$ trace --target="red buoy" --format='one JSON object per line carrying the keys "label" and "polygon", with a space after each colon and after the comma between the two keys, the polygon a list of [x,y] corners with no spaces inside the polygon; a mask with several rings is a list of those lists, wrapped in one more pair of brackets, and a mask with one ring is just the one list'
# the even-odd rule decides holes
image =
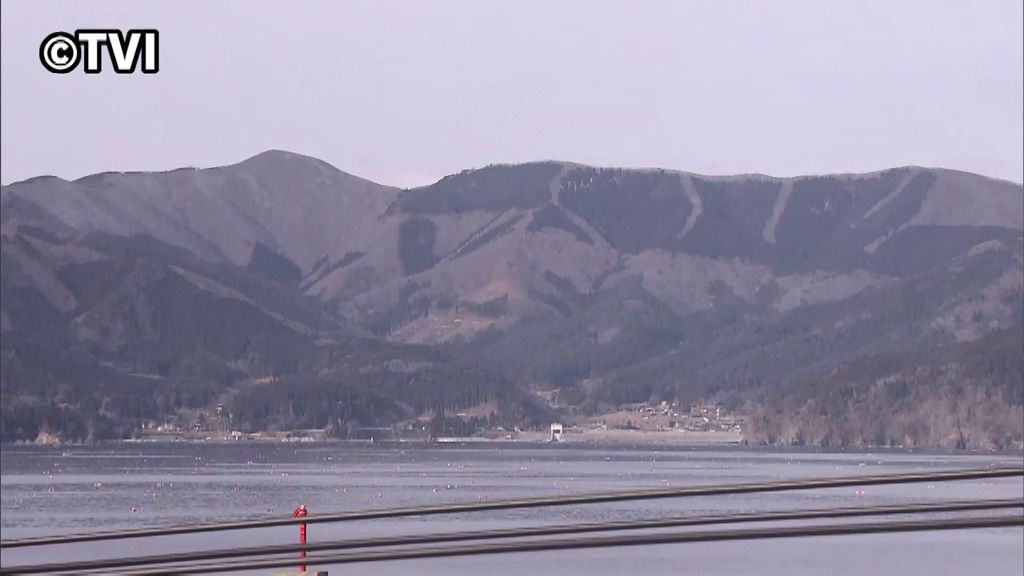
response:
{"label": "red buoy", "polygon": [[[306,523],[304,522],[299,524],[299,535],[300,545],[305,546],[307,542],[306,531]],[[299,505],[293,512],[293,517],[299,518],[302,517],[306,517],[308,512],[305,505]],[[299,551],[299,555],[300,559],[305,559],[306,555],[306,551],[304,549]],[[299,569],[302,573],[306,571],[306,567],[305,563],[299,564]]]}

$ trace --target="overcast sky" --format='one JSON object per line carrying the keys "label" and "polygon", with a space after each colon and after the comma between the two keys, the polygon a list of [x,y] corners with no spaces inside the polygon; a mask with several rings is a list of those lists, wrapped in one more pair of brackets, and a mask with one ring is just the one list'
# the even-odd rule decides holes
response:
{"label": "overcast sky", "polygon": [[[556,159],[611,166],[655,166],[714,174],[757,172],[775,175],[866,171],[907,164],[956,168],[1020,182],[1024,179],[1024,19],[1021,0],[868,2],[668,1],[662,2],[528,1],[206,2],[54,2],[3,0],[0,36],[2,183],[43,174],[72,178],[106,170],[155,170],[234,163],[269,148],[285,149],[321,158],[343,170],[391,185],[425,184],[453,172],[490,163]],[[39,46],[45,35],[58,30],[153,27],[160,31],[160,71],[156,76],[73,73],[52,75],[39,64]]]}

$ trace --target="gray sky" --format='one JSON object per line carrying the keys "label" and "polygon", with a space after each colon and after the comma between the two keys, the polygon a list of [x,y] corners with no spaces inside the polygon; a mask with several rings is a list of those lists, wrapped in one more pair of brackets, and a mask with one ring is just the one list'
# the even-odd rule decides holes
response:
{"label": "gray sky", "polygon": [[[422,185],[452,172],[489,163],[557,159],[612,166],[656,166],[715,174],[758,172],[776,175],[864,171],[908,164],[956,168],[1021,182],[1024,178],[1024,19],[1021,0],[858,2],[677,1],[599,2],[588,0],[478,2],[444,1],[290,2],[54,2],[3,0],[0,23],[2,86],[0,181],[6,183],[45,173],[71,178],[106,170],[154,170],[233,163],[271,147],[313,155],[349,172],[387,184]],[[38,60],[39,44],[49,32],[91,27],[160,29],[160,72],[156,76],[46,72]]]}

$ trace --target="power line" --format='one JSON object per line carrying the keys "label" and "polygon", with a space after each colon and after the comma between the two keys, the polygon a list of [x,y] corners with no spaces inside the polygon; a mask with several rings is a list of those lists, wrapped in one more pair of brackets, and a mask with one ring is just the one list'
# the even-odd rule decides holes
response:
{"label": "power line", "polygon": [[[331,565],[511,553],[649,545],[828,536],[854,535],[944,530],[1013,527],[1024,526],[1024,516],[997,516],[993,517],[971,517],[940,520],[842,524],[736,530],[706,531],[616,536],[600,538],[547,539],[521,542],[506,542],[459,546],[444,546],[428,548],[406,548],[395,550],[312,556],[302,560],[305,565]],[[152,576],[172,576],[185,572],[193,574],[289,567],[299,562],[295,559],[255,561],[196,565],[183,567],[136,571],[132,574]]]}
{"label": "power line", "polygon": [[322,552],[352,549],[401,546],[484,540],[562,535],[723,524],[862,517],[887,515],[928,514],[1024,508],[1024,499],[1006,499],[1002,500],[959,501],[938,503],[826,509],[812,509],[770,512],[728,514],[569,525],[562,525],[433,534],[421,534],[393,537],[325,542],[303,546],[297,544],[225,549],[136,557],[12,567],[0,569],[0,574],[33,574],[128,568],[150,565],[233,559],[294,553],[301,551]]}
{"label": "power line", "polygon": [[924,473],[842,477],[770,482],[652,489],[581,495],[563,495],[537,498],[449,504],[444,505],[330,513],[299,518],[272,518],[230,522],[148,528],[126,531],[99,532],[37,537],[0,541],[0,548],[10,548],[186,534],[319,523],[352,521],[474,512],[619,502],[651,499],[776,492],[843,487],[986,479],[1024,476],[1024,467],[996,467],[985,469],[960,470]]}

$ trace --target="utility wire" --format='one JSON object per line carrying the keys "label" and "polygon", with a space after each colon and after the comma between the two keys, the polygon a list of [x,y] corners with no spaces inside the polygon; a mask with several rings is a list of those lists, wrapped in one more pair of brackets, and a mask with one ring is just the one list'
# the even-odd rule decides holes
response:
{"label": "utility wire", "polygon": [[777,492],[827,488],[986,479],[1024,476],[1024,467],[995,467],[991,468],[920,473],[841,477],[754,483],[665,488],[578,495],[563,495],[535,498],[448,504],[443,505],[330,513],[299,518],[285,517],[218,523],[173,526],[128,530],[35,537],[0,541],[0,548],[10,548],[186,534],[306,524],[449,514],[471,512],[592,504],[667,498]]}
{"label": "utility wire", "polygon": [[[598,538],[546,539],[528,541],[491,543],[461,546],[415,547],[390,550],[306,557],[301,563],[320,566],[346,564],[496,554],[630,546],[806,537],[873,534],[944,530],[1019,527],[1024,526],[1024,516],[994,516],[921,521],[897,521],[751,529],[741,530],[697,531],[615,536]],[[133,570],[132,574],[152,576],[170,576],[185,573],[194,574],[288,567],[300,563],[297,559],[269,560],[197,565],[180,568],[163,568],[139,571]]]}
{"label": "utility wire", "polygon": [[210,550],[170,554],[0,568],[0,575],[52,573],[131,568],[163,564],[180,564],[190,562],[233,559],[294,553],[301,551],[312,552],[324,552],[353,549],[431,544],[499,539],[562,535],[723,524],[861,517],[889,515],[928,514],[1024,508],[1024,499],[961,501],[936,503],[826,509],[813,509],[750,513],[740,513],[569,525],[558,525],[479,531],[471,531],[334,541],[303,545],[295,544]]}

